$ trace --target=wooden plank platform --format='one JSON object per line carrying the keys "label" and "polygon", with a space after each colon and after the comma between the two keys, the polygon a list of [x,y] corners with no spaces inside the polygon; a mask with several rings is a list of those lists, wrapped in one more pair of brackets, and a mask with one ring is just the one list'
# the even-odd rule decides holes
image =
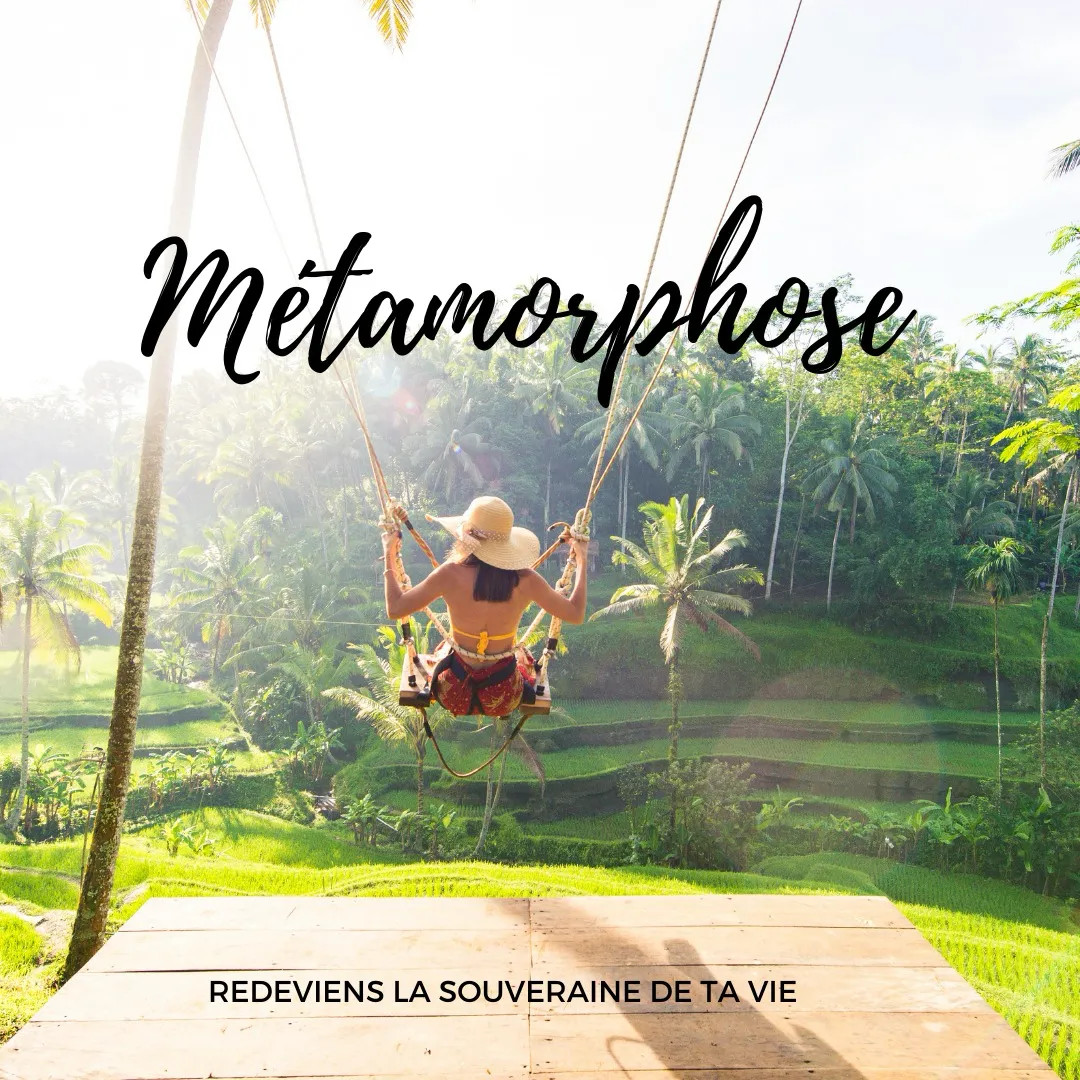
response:
{"label": "wooden plank platform", "polygon": [[[1050,1080],[1054,1074],[885,898],[877,897],[709,895],[511,899],[251,897],[150,900],[0,1052],[0,1080],[194,1080],[198,1078],[501,1078],[694,1080]],[[443,983],[461,984],[473,980],[479,1000],[440,1000]],[[211,981],[231,995],[234,1000],[211,1000]],[[738,996],[715,1000],[728,981]],[[689,1000],[674,1000],[677,982]],[[429,997],[412,996],[419,981]]]}

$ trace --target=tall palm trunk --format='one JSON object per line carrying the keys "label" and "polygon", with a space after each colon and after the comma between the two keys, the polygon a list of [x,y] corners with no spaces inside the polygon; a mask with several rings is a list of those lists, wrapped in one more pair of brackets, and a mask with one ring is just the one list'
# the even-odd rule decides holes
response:
{"label": "tall palm trunk", "polygon": [[343,468],[341,486],[342,504],[343,557],[347,559],[349,551],[349,535],[348,520],[349,516],[346,477],[346,472]]}
{"label": "tall palm trunk", "polygon": [[422,815],[423,809],[423,780],[424,754],[424,747],[422,743],[417,749],[416,754],[416,766],[417,770],[416,774],[417,794],[417,812]]}
{"label": "tall palm trunk", "polygon": [[827,613],[831,608],[831,599],[834,568],[843,507],[838,511],[832,544],[829,568],[827,590]]}
{"label": "tall palm trunk", "polygon": [[1056,544],[1054,565],[1047,611],[1044,620],[1040,653],[1040,695],[1039,740],[1040,775],[1045,780],[1045,756],[1044,751],[1045,717],[1046,710],[1045,695],[1047,652],[1049,627],[1051,622],[1059,575],[1065,525],[1071,494],[1076,478],[1076,463],[1074,462],[1067,477],[1065,494],[1061,514]]}
{"label": "tall palm trunk", "polygon": [[546,472],[546,482],[544,504],[544,519],[543,524],[545,528],[551,523],[550,508],[551,483],[552,467],[552,461],[553,451],[548,458]]}
{"label": "tall palm trunk", "polygon": [[629,453],[627,450],[623,479],[622,508],[621,530],[620,534],[624,542],[626,538],[628,510],[630,466],[630,460]]}
{"label": "tall palm trunk", "polygon": [[948,444],[948,436],[951,417],[943,416],[942,431],[943,440],[940,452],[938,471],[942,470],[946,451]]}
{"label": "tall palm trunk", "polygon": [[792,425],[790,393],[785,393],[785,439],[781,465],[780,483],[765,583],[765,600],[771,599],[774,567],[784,500],[789,457],[791,448],[801,426],[803,398],[800,399],[793,431]]}
{"label": "tall palm trunk", "polygon": [[1000,799],[1002,783],[1002,738],[1000,692],[999,664],[998,599],[994,596],[993,603],[993,620],[994,642],[993,646],[994,662],[995,700],[997,735],[997,791]]}
{"label": "tall palm trunk", "polygon": [[27,596],[25,602],[25,616],[23,638],[22,674],[21,685],[21,742],[19,783],[15,799],[6,822],[6,827],[13,832],[16,828],[24,806],[28,784],[29,762],[29,690],[30,656],[32,640],[32,596]]}
{"label": "tall palm trunk", "polygon": [[[153,576],[177,324],[171,319],[160,339],[151,364],[135,514],[110,729],[98,809],[63,976],[65,982],[97,952],[104,940],[117,855],[119,850],[134,748],[143,670],[144,653]],[[195,53],[182,130],[170,218],[171,234],[186,238],[190,230],[197,168],[213,61],[232,5],[232,0],[212,0]]]}
{"label": "tall palm trunk", "polygon": [[1068,509],[1076,480],[1076,463],[1074,462],[1067,477],[1065,494],[1063,502],[1056,544],[1054,565],[1048,609],[1048,616],[1052,617],[1053,608],[1060,574],[1061,554],[1063,543],[1065,525]]}
{"label": "tall palm trunk", "polygon": [[127,531],[125,519],[122,514],[119,525],[122,553],[124,562],[125,576],[130,572],[130,566],[129,547],[127,537]]}
{"label": "tall palm trunk", "polygon": [[960,439],[958,445],[953,476],[958,476],[959,474],[968,426],[968,418],[969,412],[966,408],[963,415],[963,424]]}
{"label": "tall palm trunk", "polygon": [[801,529],[803,521],[805,509],[806,499],[804,495],[801,501],[800,510],[795,537],[792,550],[788,593],[789,597],[793,595],[794,581],[797,555],[801,534]]}
{"label": "tall palm trunk", "polygon": [[1049,608],[1043,619],[1040,655],[1040,708],[1039,731],[1039,747],[1040,777],[1045,782],[1046,770],[1044,738],[1045,716],[1046,676],[1046,667],[1047,647],[1050,618]]}
{"label": "tall palm trunk", "polygon": [[[668,757],[669,766],[675,763],[678,758],[678,745],[681,726],[679,714],[679,704],[682,694],[681,676],[679,670],[678,649],[674,649],[669,670],[668,689],[671,707],[672,719],[669,729],[670,739]],[[676,810],[674,795],[672,791],[669,819],[670,829],[674,834]]]}

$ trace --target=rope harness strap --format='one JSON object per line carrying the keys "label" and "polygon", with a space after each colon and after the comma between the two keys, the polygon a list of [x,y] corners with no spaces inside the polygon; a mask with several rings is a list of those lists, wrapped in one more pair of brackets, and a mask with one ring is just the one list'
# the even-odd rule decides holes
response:
{"label": "rope harness strap", "polygon": [[422,709],[424,729],[434,748],[444,769],[456,778],[461,779],[466,779],[478,773],[489,766],[501,756],[510,746],[513,741],[519,734],[529,714],[523,713],[508,737],[498,750],[479,766],[465,772],[460,772],[452,768],[447,762],[442,752],[438,742],[427,720],[426,712]]}

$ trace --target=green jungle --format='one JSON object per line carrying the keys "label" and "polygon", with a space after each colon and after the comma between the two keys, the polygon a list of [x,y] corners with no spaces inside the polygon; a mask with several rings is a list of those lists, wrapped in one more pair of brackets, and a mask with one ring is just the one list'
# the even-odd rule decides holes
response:
{"label": "green jungle", "polygon": [[[113,929],[150,897],[251,894],[511,896],[721,891],[885,894],[1064,1079],[1080,1076],[1080,361],[1059,343],[1009,319],[1048,314],[1062,331],[1080,311],[1050,293],[979,315],[981,351],[960,351],[921,314],[880,358],[849,348],[836,372],[818,377],[799,367],[800,341],[735,354],[677,343],[638,416],[631,416],[659,356],[629,359],[612,429],[630,431],[592,508],[588,620],[565,629],[551,669],[552,713],[529,718],[506,752],[465,780],[442,769],[415,710],[397,704],[404,646],[385,614],[378,497],[361,432],[335,377],[309,373],[300,360],[266,358],[259,381],[243,388],[202,370],[174,386],[148,645],[125,822],[108,917]],[[0,819],[0,1038],[11,1037],[59,981],[102,783],[138,478],[143,376],[111,360],[88,368],[81,387],[30,400],[0,399]],[[499,494],[535,533],[573,518],[589,486],[607,414],[595,404],[596,370],[571,360],[565,334],[523,350],[478,352],[445,335],[405,358],[372,352],[356,375],[388,486],[441,557],[446,541],[424,515],[460,513],[476,494]],[[455,770],[484,766],[517,719],[454,718],[433,707],[427,716]],[[406,535],[406,569],[417,582],[428,564]],[[1073,227],[1055,247],[1080,258],[1080,231]],[[566,557],[557,550],[541,570],[554,584]],[[420,615],[412,632],[434,645],[435,632]],[[850,278],[833,283],[853,303]]]}

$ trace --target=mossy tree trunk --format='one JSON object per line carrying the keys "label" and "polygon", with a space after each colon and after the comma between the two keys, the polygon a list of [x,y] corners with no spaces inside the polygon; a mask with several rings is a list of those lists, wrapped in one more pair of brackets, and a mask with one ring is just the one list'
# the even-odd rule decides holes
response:
{"label": "mossy tree trunk", "polygon": [[[103,944],[131,774],[155,556],[171,384],[176,340],[176,322],[171,319],[161,336],[151,364],[134,521],[112,714],[102,785],[91,844],[63,976],[64,982],[80,969]],[[212,0],[195,53],[181,137],[170,220],[170,233],[186,239],[190,230],[197,167],[213,61],[232,5],[232,0]]]}
{"label": "mossy tree trunk", "polygon": [[[679,736],[681,725],[679,710],[679,705],[682,695],[682,687],[678,651],[677,647],[673,652],[669,667],[668,690],[671,707],[672,720],[669,729],[670,738],[668,756],[669,768],[678,760]],[[675,830],[676,802],[674,796],[673,787],[669,815],[669,826],[673,835]]]}

